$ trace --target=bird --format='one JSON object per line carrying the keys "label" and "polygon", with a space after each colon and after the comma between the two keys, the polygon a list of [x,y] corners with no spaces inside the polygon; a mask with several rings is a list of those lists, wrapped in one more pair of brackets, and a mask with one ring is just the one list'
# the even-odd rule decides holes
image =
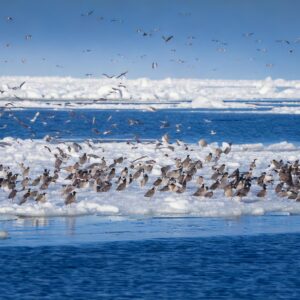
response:
{"label": "bird", "polygon": [[147,174],[145,173],[143,176],[142,180],[140,182],[140,186],[143,187],[147,184],[149,178]]}
{"label": "bird", "polygon": [[266,190],[266,184],[263,184],[263,189],[257,193],[257,197],[263,198],[264,197],[265,197],[267,191]]}
{"label": "bird", "polygon": [[8,197],[8,199],[12,199],[12,202],[16,196],[17,192],[16,188],[15,190],[14,188],[10,193]]}
{"label": "bird", "polygon": [[158,177],[153,183],[154,186],[159,186],[162,182],[162,178],[160,177]]}
{"label": "bird", "polygon": [[155,192],[155,187],[153,187],[147,191],[144,195],[144,197],[151,197],[149,198],[153,197],[153,196]]}
{"label": "bird", "polygon": [[162,36],[163,40],[167,43],[168,42],[175,37],[172,35],[169,36]]}
{"label": "bird", "polygon": [[118,79],[124,76],[128,73],[128,71],[124,71],[126,72],[123,72],[120,74],[115,77],[118,78]]}
{"label": "bird", "polygon": [[69,193],[65,199],[65,205],[68,205],[75,202],[76,200],[76,191],[72,191],[74,192]]}
{"label": "bird", "polygon": [[152,69],[156,69],[158,67],[158,63],[156,62],[152,62]]}
{"label": "bird", "polygon": [[20,205],[24,204],[28,199],[30,197],[31,193],[31,189],[29,188],[25,194],[23,196],[19,204]]}
{"label": "bird", "polygon": [[118,185],[116,189],[117,191],[121,191],[125,189],[126,187],[126,179],[125,177],[119,185]]}
{"label": "bird", "polygon": [[46,202],[46,193],[44,192],[45,193],[38,194],[35,199],[36,202],[41,202],[42,203]]}
{"label": "bird", "polygon": [[19,86],[9,87],[8,88],[12,90],[17,90],[21,89],[26,82],[24,80]]}
{"label": "bird", "polygon": [[206,148],[207,144],[206,140],[202,139],[201,138],[198,142],[199,145],[204,148],[205,146]]}

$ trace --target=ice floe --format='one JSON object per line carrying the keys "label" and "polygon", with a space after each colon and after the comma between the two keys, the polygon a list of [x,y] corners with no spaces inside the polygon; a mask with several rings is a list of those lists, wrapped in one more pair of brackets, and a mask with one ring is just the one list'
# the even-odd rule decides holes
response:
{"label": "ice floe", "polygon": [[[91,214],[128,216],[133,215],[164,216],[172,216],[176,215],[187,216],[216,217],[237,217],[243,215],[260,215],[272,213],[289,214],[300,214],[300,203],[290,199],[278,197],[274,191],[275,186],[278,182],[274,174],[275,181],[267,189],[267,196],[261,199],[255,196],[261,187],[253,184],[250,193],[242,199],[225,197],[222,189],[215,190],[212,198],[197,197],[192,194],[198,189],[195,179],[188,183],[185,193],[163,192],[156,191],[155,195],[151,198],[144,197],[145,192],[151,188],[154,181],[161,173],[160,168],[167,165],[174,165],[175,157],[184,159],[188,153],[192,159],[204,162],[207,155],[218,147],[224,149],[229,145],[225,143],[220,145],[213,143],[204,148],[196,144],[172,144],[172,147],[158,147],[155,143],[147,142],[134,144],[122,142],[99,143],[91,141],[81,142],[74,148],[71,142],[54,142],[49,143],[42,140],[25,140],[9,138],[1,139],[0,156],[0,163],[9,168],[14,173],[20,173],[20,163],[30,167],[29,176],[31,181],[43,173],[43,169],[49,169],[52,175],[54,171],[55,153],[59,154],[58,148],[68,154],[68,160],[62,163],[61,170],[56,183],[51,183],[47,191],[47,201],[42,204],[30,199],[20,206],[20,200],[26,191],[19,191],[14,200],[8,199],[9,190],[0,188],[0,215],[11,216],[65,216]],[[113,163],[113,158],[124,157],[123,161],[116,166],[116,176],[112,181],[112,188],[107,192],[97,192],[89,187],[77,189],[76,202],[65,206],[65,197],[61,195],[62,185],[71,182],[65,179],[68,174],[65,170],[66,166],[73,165],[84,153],[92,154],[82,168],[89,164],[101,162],[103,156],[108,164]],[[238,168],[242,171],[247,171],[251,162],[256,158],[256,167],[253,172],[253,176],[259,176],[262,172],[273,173],[271,163],[272,159],[287,161],[294,161],[300,157],[300,148],[286,142],[266,146],[259,144],[233,145],[230,153],[221,157],[217,164],[226,164],[226,169],[229,173]],[[130,166],[137,158],[139,163],[151,160],[155,161],[152,173],[148,172],[149,180],[143,188],[137,181],[133,181],[125,190],[120,192],[116,191],[116,180],[122,169],[126,166]],[[212,167],[216,162],[203,163],[204,167],[198,170],[196,175],[202,175],[208,186],[214,181],[211,179]],[[16,189],[21,190],[20,181]],[[31,190],[37,190],[39,186],[34,186]],[[0,178],[4,176],[1,170]],[[133,170],[129,169],[129,173],[133,173]]]}

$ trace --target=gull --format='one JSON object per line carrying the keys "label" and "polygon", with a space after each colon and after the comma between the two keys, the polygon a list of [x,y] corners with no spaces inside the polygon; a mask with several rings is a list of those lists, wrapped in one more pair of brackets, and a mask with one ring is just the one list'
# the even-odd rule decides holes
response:
{"label": "gull", "polygon": [[121,19],[119,19],[113,18],[115,19],[111,19],[110,22],[113,22],[118,23],[116,22],[121,23],[125,22]]}
{"label": "gull", "polygon": [[176,129],[176,132],[180,132],[181,130],[181,128],[182,124],[177,124],[175,125]]}
{"label": "gull", "polygon": [[276,42],[281,43],[285,43],[289,45],[290,43],[290,41],[286,40],[276,40]]}
{"label": "gull", "polygon": [[168,121],[160,121],[161,125],[160,126],[161,130],[162,128],[166,128],[170,127],[170,125]]}
{"label": "gull", "polygon": [[30,122],[34,123],[40,114],[40,112],[37,112],[34,116],[30,121]]}
{"label": "gull", "polygon": [[26,36],[25,34],[25,39],[27,40],[31,40],[32,39],[32,35],[31,34],[27,34]]}
{"label": "gull", "polygon": [[108,78],[110,78],[110,79],[115,77],[115,75],[111,75],[111,76],[105,73],[102,74],[102,75]]}
{"label": "gull", "polygon": [[115,77],[117,78],[121,78],[121,77],[126,75],[128,72],[129,71],[126,71],[122,73],[119,75]]}
{"label": "gull", "polygon": [[7,87],[12,90],[17,90],[21,89],[26,82],[25,81],[23,82],[18,86],[12,87]]}
{"label": "gull", "polygon": [[216,131],[212,130],[210,132],[211,135],[215,135],[216,133]]}
{"label": "gull", "polygon": [[121,89],[116,88],[112,87],[112,89],[114,93],[117,92],[118,92],[121,99],[123,98],[123,93]]}
{"label": "gull", "polygon": [[166,135],[163,135],[161,139],[163,140],[161,141],[167,144],[169,144],[169,141],[170,139],[168,134],[164,134]]}
{"label": "gull", "polygon": [[94,12],[94,10],[90,10],[92,11],[88,11],[87,13],[82,13],[81,16],[83,17],[87,16],[91,16]]}
{"label": "gull", "polygon": [[248,33],[244,33],[243,36],[246,37],[251,37],[255,34],[252,32]]}
{"label": "gull", "polygon": [[169,42],[174,36],[172,34],[171,36],[167,36],[166,38],[166,36],[162,36],[162,38],[163,38],[165,42]]}
{"label": "gull", "polygon": [[9,16],[7,16],[6,19],[6,21],[10,22],[13,21],[13,17]]}
{"label": "gull", "polygon": [[151,112],[153,112],[157,111],[157,109],[151,106],[150,106],[145,109]]}
{"label": "gull", "polygon": [[104,131],[103,134],[104,135],[111,134],[113,132],[110,130],[106,130],[108,131]]}
{"label": "gull", "polygon": [[152,69],[156,69],[158,67],[158,63],[157,62],[153,62],[152,65]]}

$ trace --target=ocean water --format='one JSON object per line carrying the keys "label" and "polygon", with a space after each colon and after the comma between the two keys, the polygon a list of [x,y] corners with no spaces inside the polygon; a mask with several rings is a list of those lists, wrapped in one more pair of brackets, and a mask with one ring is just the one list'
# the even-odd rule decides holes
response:
{"label": "ocean water", "polygon": [[160,139],[162,135],[168,133],[173,141],[177,139],[187,142],[196,142],[201,138],[205,138],[210,142],[219,142],[226,141],[236,143],[273,143],[283,141],[298,143],[300,135],[300,115],[270,114],[261,112],[257,114],[250,112],[221,111],[195,110],[175,110],[167,109],[154,112],[135,110],[39,110],[40,114],[33,123],[31,121],[38,110],[29,109],[27,110],[3,111],[0,120],[0,138],[7,136],[19,138],[42,138],[47,134],[63,140],[67,139],[80,140],[85,139],[108,140],[133,140],[137,138],[143,140],[148,139],[152,140]]}
{"label": "ocean water", "polygon": [[[133,218],[92,216],[61,218],[19,218],[0,215],[0,229],[9,232],[9,239],[0,240],[0,299],[193,299],[300,299],[299,263],[300,251],[300,216],[287,216],[274,213],[273,215],[250,217],[245,216],[235,219],[213,218],[154,218],[142,216]],[[40,114],[34,122],[30,122],[38,110],[3,111],[0,120],[0,139],[9,136],[20,138],[41,138],[48,134],[59,139],[83,140],[88,138],[109,140],[132,139],[136,136],[142,139],[158,139],[167,132],[173,140],[178,139],[188,142],[195,142],[204,136],[209,142],[258,143],[275,143],[283,141],[299,144],[300,132],[300,116],[292,115],[259,114],[200,110],[162,110],[155,112],[113,110],[97,111],[82,110],[70,111],[39,110]],[[130,120],[134,120],[135,125],[129,125]],[[96,134],[93,128],[99,130],[100,134]],[[110,130],[109,134],[102,133]]]}
{"label": "ocean water", "polygon": [[170,299],[299,299],[300,289],[299,269],[300,265],[300,217],[268,216],[254,217],[244,217],[240,219],[187,218],[121,219],[95,217],[40,219],[23,219],[2,221],[2,226],[9,230],[12,238],[0,241],[0,287],[1,299]]}

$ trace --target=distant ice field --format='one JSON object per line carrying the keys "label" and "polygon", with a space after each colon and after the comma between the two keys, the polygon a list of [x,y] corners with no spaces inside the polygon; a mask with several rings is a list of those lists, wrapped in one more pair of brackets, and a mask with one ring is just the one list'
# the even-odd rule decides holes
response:
{"label": "distant ice field", "polygon": [[112,109],[165,109],[172,108],[181,109],[202,108],[215,110],[220,109],[226,110],[231,109],[250,109],[254,111],[264,110],[269,113],[300,114],[300,81],[268,78],[261,80],[220,80],[198,79],[180,79],[168,78],[161,80],[151,80],[147,78],[128,79],[124,78],[103,78],[83,79],[67,77],[0,77],[0,106],[4,107],[33,108]]}

